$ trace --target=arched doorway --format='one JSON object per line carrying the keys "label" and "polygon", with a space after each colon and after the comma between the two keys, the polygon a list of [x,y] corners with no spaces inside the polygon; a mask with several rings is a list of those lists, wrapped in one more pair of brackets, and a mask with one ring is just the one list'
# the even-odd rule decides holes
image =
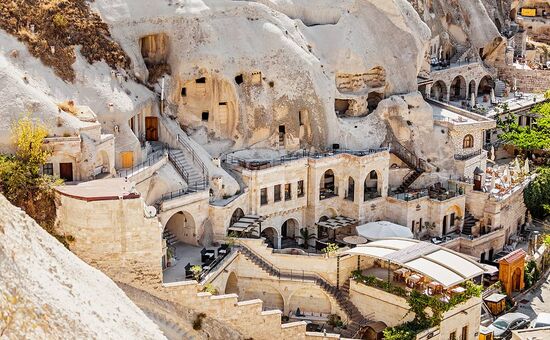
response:
{"label": "arched doorway", "polygon": [[432,98],[439,101],[446,101],[447,99],[447,87],[445,83],[441,80],[437,80],[432,86],[430,94],[431,98]]}
{"label": "arched doorway", "polygon": [[[245,216],[245,215],[242,209],[240,208],[236,208],[233,213],[230,219],[229,223],[228,228],[232,226],[241,218]],[[232,231],[228,229],[227,230],[228,235],[232,233]]]}
{"label": "arched doorway", "polygon": [[269,247],[274,248],[274,249],[278,247],[278,235],[276,229],[272,227],[268,227],[264,229],[263,229],[261,233],[261,237],[264,237]]}
{"label": "arched doorway", "polygon": [[378,173],[374,170],[372,170],[367,176],[364,183],[364,201],[366,201],[381,196],[381,192]]}
{"label": "arched doorway", "polygon": [[239,294],[238,281],[238,279],[235,273],[233,272],[232,271],[229,275],[226,285],[225,290],[225,294]]}
{"label": "arched doorway", "polygon": [[466,86],[466,81],[463,76],[459,75],[454,78],[451,84],[450,94],[451,96],[451,100],[465,100],[466,98],[467,87]]}
{"label": "arched doorway", "polygon": [[330,170],[326,170],[321,179],[320,186],[320,199],[324,199],[332,197],[337,195],[335,181],[335,176],[333,170],[329,169]]}
{"label": "arched doorway", "polygon": [[101,161],[102,165],[102,169],[101,172],[104,173],[110,173],[111,167],[110,169],[110,164],[109,157],[106,151],[105,150],[101,150],[99,154],[100,154]]}
{"label": "arched doorway", "polygon": [[520,291],[521,289],[521,276],[522,272],[520,268],[516,268],[513,273],[512,276],[512,291]]}
{"label": "arched doorway", "polygon": [[296,239],[297,236],[300,236],[299,223],[296,219],[292,218],[287,220],[282,224],[281,229],[281,235],[282,239],[281,244],[281,248],[289,248],[298,246]]}
{"label": "arched doorway", "polygon": [[173,237],[179,241],[189,244],[197,244],[196,236],[199,233],[196,230],[195,222],[192,216],[188,212],[182,211],[178,211],[172,215],[165,225],[165,229],[163,235],[164,239],[174,239]]}
{"label": "arched doorway", "polygon": [[489,95],[491,94],[491,91],[494,87],[494,82],[491,76],[487,75],[480,80],[478,87],[478,96]]}

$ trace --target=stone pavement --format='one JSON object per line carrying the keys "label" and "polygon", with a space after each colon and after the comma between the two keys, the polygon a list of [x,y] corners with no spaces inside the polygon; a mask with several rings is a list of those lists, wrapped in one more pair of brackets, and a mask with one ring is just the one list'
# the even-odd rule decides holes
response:
{"label": "stone pavement", "polygon": [[550,313],[550,272],[547,271],[545,280],[543,284],[527,293],[522,297],[517,298],[519,305],[517,311],[523,313],[527,315],[532,319],[536,317],[539,313],[543,312]]}

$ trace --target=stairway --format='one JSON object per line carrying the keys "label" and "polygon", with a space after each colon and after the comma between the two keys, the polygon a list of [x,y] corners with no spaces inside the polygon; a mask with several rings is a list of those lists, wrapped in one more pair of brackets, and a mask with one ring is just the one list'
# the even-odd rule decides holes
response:
{"label": "stairway", "polygon": [[466,210],[463,223],[462,234],[468,235],[472,235],[472,229],[479,220],[472,215],[468,210]]}
{"label": "stairway", "polygon": [[421,176],[424,171],[423,170],[415,169],[405,177],[403,183],[397,188],[395,192],[398,194],[403,193],[408,189],[413,182]]}
{"label": "stairway", "polygon": [[165,229],[163,233],[163,238],[165,239],[168,246],[172,246],[179,241],[176,236],[172,234],[169,230]]}
{"label": "stairway", "polygon": [[495,85],[495,89],[494,87],[495,95],[495,96],[499,97],[503,97],[504,95],[505,87],[505,83],[502,81],[498,79],[494,81]]}
{"label": "stairway", "polygon": [[183,169],[183,176],[189,187],[201,187],[206,185],[207,181],[206,177],[202,173],[195,165],[192,160],[190,156],[182,150],[170,150],[169,153],[170,157],[169,158],[170,160],[176,168]]}
{"label": "stairway", "polygon": [[354,338],[363,327],[374,317],[374,313],[370,314],[365,317],[349,299],[349,292],[350,282],[349,280],[339,289],[328,282],[319,276],[294,276],[283,273],[277,268],[270,264],[250,250],[246,246],[242,246],[240,251],[243,255],[269,275],[291,280],[307,281],[309,280],[317,285],[336,300],[341,309],[347,314],[349,322],[346,329],[342,330],[341,337],[348,338]]}

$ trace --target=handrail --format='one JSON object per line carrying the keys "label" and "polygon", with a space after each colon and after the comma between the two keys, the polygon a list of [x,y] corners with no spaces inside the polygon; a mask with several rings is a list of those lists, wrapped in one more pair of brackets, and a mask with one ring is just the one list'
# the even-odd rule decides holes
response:
{"label": "handrail", "polygon": [[185,181],[187,184],[189,179],[189,175],[188,173],[183,167],[177,159],[177,157],[173,155],[173,152],[169,151],[168,154],[168,158],[170,162],[174,165],[174,167],[176,170]]}
{"label": "handrail", "polygon": [[202,176],[208,181],[208,171],[205,165],[191,145],[186,141],[182,138],[180,134],[177,134],[177,141],[191,154],[193,163],[194,163],[200,168],[202,172]]}
{"label": "handrail", "polygon": [[188,194],[195,193],[201,191],[206,190],[208,186],[208,184],[204,182],[197,182],[194,184],[189,184],[186,189],[181,189],[170,192],[163,194],[159,200],[158,199],[157,203],[161,203],[161,202],[174,199]]}
{"label": "handrail", "polygon": [[126,169],[121,169],[117,170],[117,176],[120,177],[128,177],[141,170],[146,167],[150,166],[154,164],[164,156],[164,147],[160,150],[156,151],[149,155],[146,160],[137,165],[133,166],[132,168]]}

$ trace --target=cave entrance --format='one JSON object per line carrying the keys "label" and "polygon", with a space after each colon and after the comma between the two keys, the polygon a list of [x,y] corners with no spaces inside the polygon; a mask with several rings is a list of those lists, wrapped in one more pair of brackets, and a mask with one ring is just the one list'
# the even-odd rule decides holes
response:
{"label": "cave entrance", "polygon": [[163,33],[158,34],[148,35],[140,38],[140,49],[143,60],[149,72],[149,82],[154,82],[164,74],[170,74],[170,67],[167,61],[169,52],[169,39],[167,35]]}
{"label": "cave entrance", "polygon": [[335,99],[335,111],[337,116],[344,116],[348,110],[351,103],[351,100],[345,99]]}
{"label": "cave entrance", "polygon": [[383,98],[383,94],[376,92],[372,92],[368,94],[367,100],[369,113],[372,113],[377,107],[379,103]]}

